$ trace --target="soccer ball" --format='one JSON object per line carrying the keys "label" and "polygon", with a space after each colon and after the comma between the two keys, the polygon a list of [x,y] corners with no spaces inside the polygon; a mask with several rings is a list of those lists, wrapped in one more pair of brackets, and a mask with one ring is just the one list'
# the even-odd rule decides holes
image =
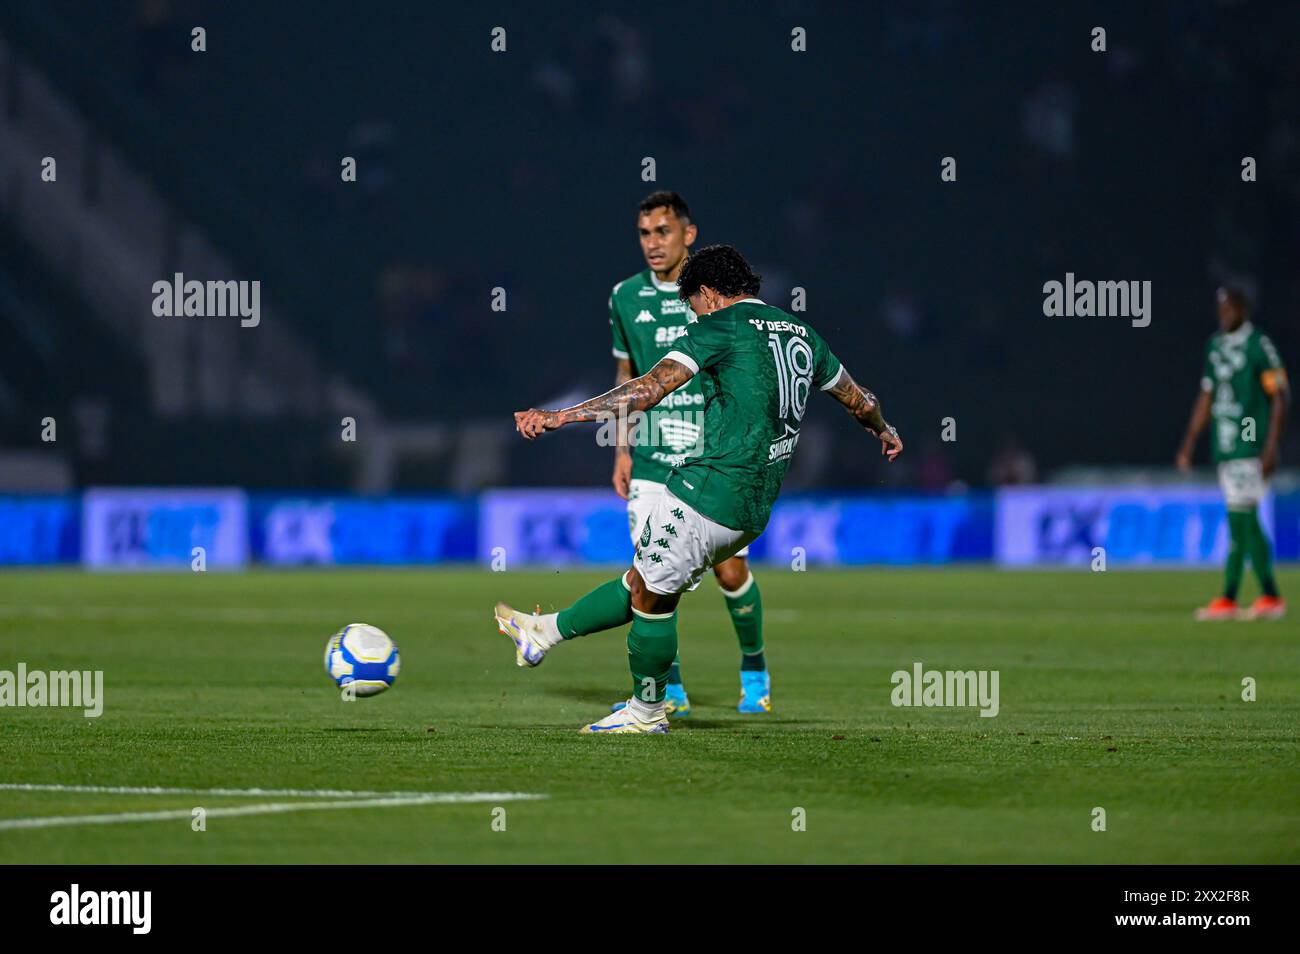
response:
{"label": "soccer ball", "polygon": [[354,623],[348,625],[331,637],[326,646],[324,661],[326,671],[338,687],[349,688],[356,696],[371,696],[383,692],[393,684],[400,670],[400,659],[397,647],[386,633],[377,627],[362,623]]}

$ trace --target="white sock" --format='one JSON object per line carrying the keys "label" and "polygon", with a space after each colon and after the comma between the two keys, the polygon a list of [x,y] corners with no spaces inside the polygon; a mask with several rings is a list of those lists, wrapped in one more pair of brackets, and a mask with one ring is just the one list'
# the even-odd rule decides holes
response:
{"label": "white sock", "polygon": [[634,696],[629,700],[629,707],[636,718],[643,722],[655,722],[665,718],[665,702],[649,703]]}
{"label": "white sock", "polygon": [[536,641],[548,650],[563,640],[558,625],[558,612],[537,616],[539,627],[533,634]]}

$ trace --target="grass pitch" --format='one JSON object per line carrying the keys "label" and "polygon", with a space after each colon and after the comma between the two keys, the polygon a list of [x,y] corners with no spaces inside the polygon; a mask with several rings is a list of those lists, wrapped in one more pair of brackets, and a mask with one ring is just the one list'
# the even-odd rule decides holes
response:
{"label": "grass pitch", "polygon": [[[97,720],[70,709],[0,708],[0,784],[538,794],[536,801],[404,804],[244,815],[215,811],[263,804],[319,805],[323,799],[301,795],[0,791],[0,863],[570,862],[1293,863],[1300,861],[1300,653],[1296,623],[1195,624],[1190,610],[1214,594],[1218,576],[1198,573],[1011,573],[988,570],[760,571],[775,712],[763,717],[736,713],[738,653],[721,598],[710,580],[684,599],[680,616],[684,674],[695,712],[664,737],[582,737],[575,731],[629,691],[623,634],[611,632],[561,645],[538,670],[520,670],[490,617],[493,600],[561,607],[611,572],[335,571],[162,575],[7,572],[0,574],[0,670],[104,670],[105,710]],[[375,698],[343,703],[321,667],[325,639],[351,620],[385,627],[402,649],[403,671],[394,690]],[[893,707],[891,675],[918,662],[928,669],[999,670],[1000,711]],[[159,820],[14,829],[16,819],[158,813]],[[1279,579],[1285,592],[1300,593],[1300,571],[1286,570]],[[191,830],[195,807],[211,810],[205,832]],[[1245,677],[1256,680],[1257,702],[1241,700]],[[1093,831],[1093,808],[1106,810],[1106,831]],[[806,831],[791,830],[797,808],[804,809]]]}

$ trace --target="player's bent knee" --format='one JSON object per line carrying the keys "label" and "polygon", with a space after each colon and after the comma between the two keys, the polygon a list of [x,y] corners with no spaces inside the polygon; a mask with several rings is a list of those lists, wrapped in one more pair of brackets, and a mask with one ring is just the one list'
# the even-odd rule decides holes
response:
{"label": "player's bent knee", "polygon": [[632,566],[625,574],[623,578],[624,585],[628,590],[634,605],[639,593],[644,593],[646,589],[644,580],[635,566]]}
{"label": "player's bent knee", "polygon": [[746,558],[737,556],[713,566],[715,576],[719,585],[724,591],[733,592],[741,588],[749,580],[750,570]]}
{"label": "player's bent knee", "polygon": [[654,615],[670,613],[675,610],[680,599],[680,594],[659,594],[649,589],[637,568],[633,567],[629,570],[624,579],[630,593],[632,609],[645,614]]}

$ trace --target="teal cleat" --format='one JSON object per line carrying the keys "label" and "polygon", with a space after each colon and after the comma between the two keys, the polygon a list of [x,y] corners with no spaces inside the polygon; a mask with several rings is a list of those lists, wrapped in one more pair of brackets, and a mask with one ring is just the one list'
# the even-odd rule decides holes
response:
{"label": "teal cleat", "polygon": [[667,684],[665,694],[666,714],[674,718],[689,718],[691,709],[689,700],[683,685],[679,684]]}
{"label": "teal cleat", "polygon": [[[691,710],[689,700],[682,684],[667,684],[665,692],[665,714],[670,717],[679,719],[689,717]],[[627,704],[626,700],[611,705],[611,712],[621,711]]]}
{"label": "teal cleat", "polygon": [[741,695],[737,710],[742,713],[767,713],[771,711],[770,688],[770,675],[766,670],[760,671],[746,671],[742,670],[740,674],[741,680]]}

